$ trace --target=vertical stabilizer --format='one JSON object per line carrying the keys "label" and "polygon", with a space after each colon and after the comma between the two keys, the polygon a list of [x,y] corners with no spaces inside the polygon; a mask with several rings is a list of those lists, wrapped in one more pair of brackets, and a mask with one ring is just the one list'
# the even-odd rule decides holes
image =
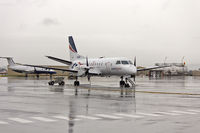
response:
{"label": "vertical stabilizer", "polygon": [[9,66],[11,66],[15,65],[15,61],[14,63],[13,58],[9,57],[7,57],[7,59]]}
{"label": "vertical stabilizer", "polygon": [[70,56],[70,60],[73,61],[79,59],[86,58],[83,56],[79,55],[77,50],[72,36],[69,36],[68,38],[69,42],[69,46]]}
{"label": "vertical stabilizer", "polygon": [[7,59],[9,66],[11,66],[15,65],[15,63],[12,58],[13,57],[0,57],[1,58]]}

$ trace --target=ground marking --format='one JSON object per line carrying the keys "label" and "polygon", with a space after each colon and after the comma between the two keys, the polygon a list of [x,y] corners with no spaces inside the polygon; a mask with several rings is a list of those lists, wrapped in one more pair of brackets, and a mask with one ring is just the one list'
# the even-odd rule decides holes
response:
{"label": "ground marking", "polygon": [[77,117],[82,118],[91,119],[92,120],[96,120],[101,119],[101,118],[89,116],[79,115],[77,115]]}
{"label": "ground marking", "polygon": [[198,113],[191,112],[179,111],[170,111],[176,113],[189,114],[196,114]]}
{"label": "ground marking", "polygon": [[96,114],[96,116],[107,118],[112,119],[121,119],[122,117],[115,116],[111,115],[101,114]]}
{"label": "ground marking", "polygon": [[167,115],[174,115],[172,116],[182,115],[180,114],[168,112],[155,112],[155,113]]}
{"label": "ground marking", "polygon": [[8,122],[0,121],[0,124],[10,124]]}
{"label": "ground marking", "polygon": [[120,113],[115,113],[115,115],[117,115],[126,117],[137,118],[141,118],[145,116],[133,115]]}
{"label": "ground marking", "polygon": [[46,122],[53,122],[57,120],[55,120],[43,117],[32,117],[30,118],[34,119]]}
{"label": "ground marking", "polygon": [[157,116],[155,117],[159,116],[163,116],[161,115],[155,114],[145,113],[139,112],[135,114],[141,115],[152,116]]}
{"label": "ground marking", "polygon": [[79,121],[81,119],[77,119],[69,118],[65,116],[53,116],[54,118],[61,119],[69,121],[71,120],[75,121]]}
{"label": "ground marking", "polygon": [[200,113],[200,111],[198,110],[186,110],[189,111],[199,113]]}
{"label": "ground marking", "polygon": [[26,124],[24,123],[32,123],[34,121],[27,120],[20,118],[9,118],[7,119],[17,122]]}

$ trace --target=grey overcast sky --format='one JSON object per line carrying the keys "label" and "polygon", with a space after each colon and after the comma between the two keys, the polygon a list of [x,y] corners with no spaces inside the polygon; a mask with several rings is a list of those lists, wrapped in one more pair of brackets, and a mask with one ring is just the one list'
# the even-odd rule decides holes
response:
{"label": "grey overcast sky", "polygon": [[137,65],[151,66],[156,62],[162,62],[168,56],[167,62],[180,62],[182,57],[185,56],[186,63],[193,64],[200,64],[200,0],[0,0],[0,56],[13,56],[16,62],[32,64],[49,64],[56,65],[58,64],[44,57],[46,55],[56,56],[65,59],[69,59],[67,36],[71,35],[73,36],[78,50],[80,54],[90,57],[97,57],[101,56],[112,57],[127,57],[132,59],[137,55]]}

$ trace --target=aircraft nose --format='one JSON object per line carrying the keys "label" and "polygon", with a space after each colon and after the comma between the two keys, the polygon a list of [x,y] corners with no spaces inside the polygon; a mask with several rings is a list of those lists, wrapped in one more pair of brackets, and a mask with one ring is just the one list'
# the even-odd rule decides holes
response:
{"label": "aircraft nose", "polygon": [[131,66],[129,69],[129,73],[134,74],[136,74],[137,71],[135,66]]}

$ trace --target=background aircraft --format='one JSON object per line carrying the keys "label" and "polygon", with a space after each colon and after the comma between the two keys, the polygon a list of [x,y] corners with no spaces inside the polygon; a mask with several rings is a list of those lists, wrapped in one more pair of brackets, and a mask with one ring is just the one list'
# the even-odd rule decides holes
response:
{"label": "background aircraft", "polygon": [[44,68],[33,66],[28,65],[24,64],[15,63],[12,58],[13,57],[0,57],[0,58],[4,58],[7,59],[9,65],[8,67],[12,70],[19,73],[25,73],[25,74],[27,78],[28,74],[37,74],[38,79],[39,78],[39,74],[50,74],[51,77],[52,74],[56,74],[57,73],[53,70],[48,68]]}

